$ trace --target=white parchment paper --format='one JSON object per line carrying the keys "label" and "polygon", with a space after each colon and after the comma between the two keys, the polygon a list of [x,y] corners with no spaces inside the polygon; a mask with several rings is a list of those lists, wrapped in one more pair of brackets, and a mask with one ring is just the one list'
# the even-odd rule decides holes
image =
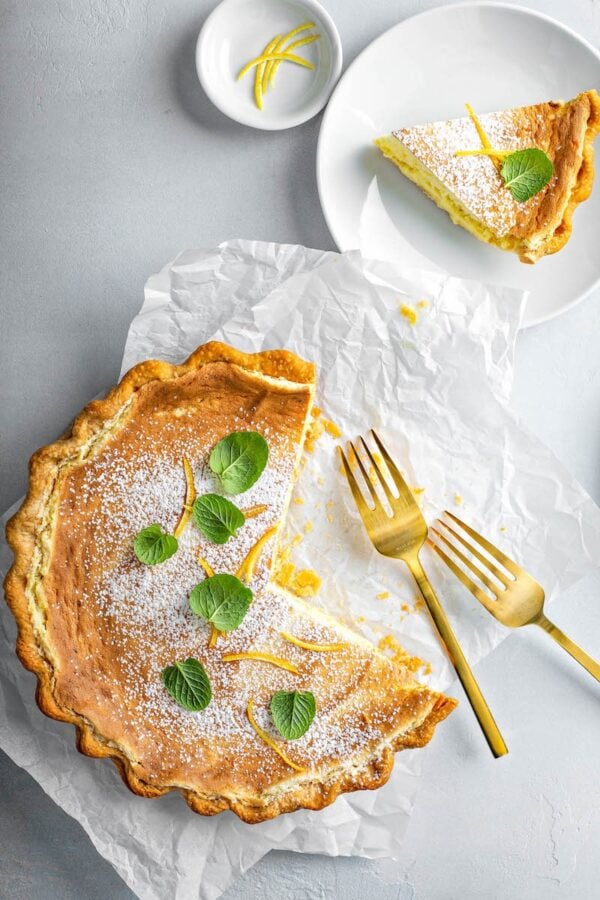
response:
{"label": "white parchment paper", "polygon": [[[508,407],[514,343],[523,297],[516,291],[461,281],[438,272],[411,271],[390,263],[365,261],[356,253],[325,253],[296,246],[234,241],[209,251],[187,251],[148,281],[143,308],[131,325],[122,370],[152,355],[178,363],[198,345],[214,336],[247,351],[284,346],[318,363],[320,408],[351,438],[376,426],[416,489],[428,520],[447,507],[482,529],[528,567],[545,586],[550,601],[590,571],[600,556],[600,511],[545,447],[518,425]],[[76,754],[71,727],[45,719],[34,704],[34,678],[23,670],[12,652],[16,628],[5,606],[0,609],[0,747],[31,774],[63,809],[80,821],[97,848],[141,898],[217,898],[237,876],[273,848],[332,854],[394,857],[398,851],[419,784],[423,751],[399,753],[390,783],[378,791],[349,794],[321,813],[302,811],[251,827],[227,813],[209,819],[193,815],[176,794],[152,801],[130,795],[110,762],[91,760]],[[448,687],[453,674],[402,566],[374,554],[353,508],[336,459],[334,438],[324,433],[301,472],[287,526],[295,564],[316,570],[323,582],[315,601],[351,622],[376,642],[390,636],[432,665],[425,677],[438,687]],[[451,580],[430,554],[423,557],[469,659],[473,664],[502,640],[507,633]],[[399,311],[403,303],[415,309],[418,321],[412,326]],[[0,570],[7,570],[11,555],[1,543]],[[466,702],[455,715],[470,715]]]}

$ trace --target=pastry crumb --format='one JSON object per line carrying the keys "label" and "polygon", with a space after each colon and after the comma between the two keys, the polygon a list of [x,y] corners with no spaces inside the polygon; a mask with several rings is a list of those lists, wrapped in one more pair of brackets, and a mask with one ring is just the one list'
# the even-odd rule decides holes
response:
{"label": "pastry crumb", "polygon": [[312,414],[312,420],[307,430],[304,447],[308,453],[312,453],[316,442],[325,432],[333,438],[337,439],[342,436],[342,431],[335,423],[322,415],[322,410],[317,407],[313,407]]}
{"label": "pastry crumb", "polygon": [[412,656],[405,650],[401,646],[393,635],[389,634],[378,641],[378,648],[392,659],[394,662],[404,666],[414,673],[422,669],[425,675],[431,673],[431,664],[416,656]]}
{"label": "pastry crumb", "polygon": [[342,436],[342,432],[338,425],[332,421],[323,417],[322,420],[325,430],[331,437],[335,438],[339,438]]}
{"label": "pastry crumb", "polygon": [[415,309],[407,304],[400,304],[399,311],[400,313],[412,327],[417,323],[417,313]]}

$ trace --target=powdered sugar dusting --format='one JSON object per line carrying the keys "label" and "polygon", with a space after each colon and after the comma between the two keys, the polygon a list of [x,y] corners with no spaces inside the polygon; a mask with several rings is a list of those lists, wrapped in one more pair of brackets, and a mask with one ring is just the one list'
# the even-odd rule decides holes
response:
{"label": "powdered sugar dusting", "polygon": [[[393,136],[403,143],[417,159],[448,187],[463,206],[474,216],[484,223],[496,236],[502,237],[510,233],[517,221],[531,205],[539,202],[539,197],[533,198],[525,204],[518,203],[504,186],[503,181],[490,157],[456,157],[456,151],[481,149],[481,141],[471,117],[466,117],[412,128],[402,128],[393,132]],[[532,145],[531,134],[522,134],[513,111],[509,110],[479,116],[480,121],[494,149],[519,150]],[[543,124],[543,116],[540,111],[535,115],[539,124]]]}
{"label": "powdered sugar dusting", "polygon": [[[254,733],[246,716],[247,701],[253,699],[258,722],[275,737],[267,706],[275,690],[310,689],[317,699],[318,714],[306,736],[288,746],[291,755],[313,771],[330,766],[384,740],[390,722],[357,722],[356,709],[340,707],[340,700],[359,688],[372,660],[371,652],[352,642],[336,654],[303,650],[280,637],[283,630],[303,639],[324,644],[343,640],[335,625],[321,619],[269,585],[270,563],[276,539],[267,541],[251,582],[254,598],[246,618],[236,630],[220,637],[215,648],[208,649],[209,625],[191,611],[188,600],[192,588],[206,576],[198,558],[204,558],[214,571],[234,573],[258,539],[284,516],[298,449],[262,428],[271,452],[265,473],[249,491],[232,499],[242,508],[266,504],[267,510],[251,519],[224,546],[208,542],[190,520],[179,538],[179,551],[161,565],[145,566],[133,554],[133,539],[141,529],[156,522],[171,533],[179,518],[185,496],[184,457],[190,461],[198,494],[220,490],[206,463],[215,436],[209,433],[199,449],[198,434],[181,415],[174,421],[162,421],[158,434],[147,436],[132,454],[132,442],[109,441],[64,482],[59,511],[60,526],[78,548],[83,572],[80,605],[95,616],[97,654],[73,655],[69,661],[76,680],[86,684],[95,717],[104,717],[102,728],[111,740],[126,742],[148,781],[170,779],[195,785],[235,779],[260,790],[290,770]],[[192,656],[201,660],[211,681],[213,697],[206,710],[193,714],[178,707],[164,687],[161,675],[166,665]],[[262,650],[297,665],[298,675],[255,660],[224,662],[222,654]]]}

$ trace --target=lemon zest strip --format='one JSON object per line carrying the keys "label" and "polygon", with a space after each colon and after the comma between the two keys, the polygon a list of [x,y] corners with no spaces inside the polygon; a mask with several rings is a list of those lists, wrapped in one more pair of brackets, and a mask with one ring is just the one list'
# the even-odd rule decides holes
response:
{"label": "lemon zest strip", "polygon": [[314,21],[308,21],[301,24],[290,31],[281,37],[278,49],[282,49],[286,42],[290,40],[303,31],[307,30],[316,26]]}
{"label": "lemon zest strip", "polygon": [[[284,45],[298,34],[315,26],[313,21],[303,23],[290,31],[282,37],[281,37],[276,46],[274,52],[278,52],[287,49]],[[280,64],[271,60],[267,64],[263,80],[263,92],[272,82],[272,74],[273,67]]]}
{"label": "lemon zest strip", "polygon": [[271,664],[279,668],[285,669],[295,675],[299,674],[296,666],[285,659],[270,654],[257,651],[251,651],[247,652],[226,654],[222,656],[222,661],[228,662],[248,660],[259,661]]}
{"label": "lemon zest strip", "polygon": [[317,652],[335,652],[346,648],[348,644],[343,642],[320,644],[307,641],[298,638],[286,632],[280,632],[280,636],[285,640],[301,648]]}
{"label": "lemon zest strip", "polygon": [[205,558],[201,556],[197,556],[197,561],[198,563],[204,571],[207,577],[212,577],[216,574],[212,568]]}
{"label": "lemon zest strip", "polygon": [[[469,116],[471,119],[477,131],[479,137],[481,141],[483,150],[489,151],[493,149],[490,141],[479,119],[469,103],[465,104]],[[487,153],[497,171],[499,171],[501,158],[494,153]]]}
{"label": "lemon zest strip", "polygon": [[[261,63],[256,67],[255,78],[254,93],[256,105],[259,109],[263,109],[263,96],[266,85],[264,78],[265,69],[269,63],[266,61]],[[270,41],[263,51],[263,55],[267,55],[275,50],[281,36],[282,35],[278,35]]]}
{"label": "lemon zest strip", "polygon": [[247,585],[251,581],[261,552],[264,545],[277,531],[277,526],[272,526],[261,536],[255,544],[248,552],[235,574],[238,579]]}
{"label": "lemon zest strip", "polygon": [[183,456],[183,466],[186,483],[186,490],[184,504],[178,522],[172,534],[178,538],[183,531],[192,513],[192,506],[196,497],[196,491],[194,481],[193,471],[187,458]]}
{"label": "lemon zest strip", "polygon": [[239,80],[252,68],[265,61],[274,60],[286,60],[309,69],[314,69],[314,65],[309,61],[297,55],[284,52],[275,54],[262,55],[252,60],[244,66],[236,78]]}
{"label": "lemon zest strip", "polygon": [[267,745],[273,749],[288,766],[299,772],[305,772],[306,769],[290,760],[285,753],[281,750],[277,744],[258,724],[254,718],[253,713],[253,709],[254,701],[249,698],[246,712],[250,724],[256,733]]}
{"label": "lemon zest strip", "polygon": [[[267,62],[267,70],[270,64],[272,66],[271,70],[265,72],[263,89],[265,89],[273,84],[275,75],[277,70],[281,64],[281,60]],[[293,42],[286,47],[285,47],[283,52],[289,52],[302,46],[310,44],[320,38],[320,34],[315,34],[303,38]],[[274,52],[278,51],[277,47]]]}
{"label": "lemon zest strip", "polygon": [[267,510],[268,506],[265,504],[260,504],[248,508],[243,510],[241,510],[246,520],[247,519],[254,518],[260,515]]}
{"label": "lemon zest strip", "polygon": [[221,632],[212,625],[211,627],[211,631],[208,643],[208,648],[213,648],[216,644]]}
{"label": "lemon zest strip", "polygon": [[481,141],[483,148],[487,149],[491,149],[491,143],[479,119],[469,103],[465,104],[469,116],[471,119]]}

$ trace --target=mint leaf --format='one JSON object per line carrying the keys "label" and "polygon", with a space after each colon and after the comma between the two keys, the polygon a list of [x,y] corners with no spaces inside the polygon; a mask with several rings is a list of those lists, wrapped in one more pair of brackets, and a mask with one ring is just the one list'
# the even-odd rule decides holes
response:
{"label": "mint leaf", "polygon": [[162,527],[158,524],[152,524],[138,533],[134,540],[133,549],[138,559],[142,562],[148,565],[155,565],[164,562],[176,552],[178,548],[178,543],[177,538],[163,531]]}
{"label": "mint leaf", "polygon": [[270,707],[272,718],[277,731],[287,740],[294,740],[305,734],[309,728],[315,716],[316,706],[314,695],[308,691],[294,691],[290,692],[278,691],[272,697]]}
{"label": "mint leaf", "polygon": [[506,186],[511,192],[514,199],[522,203],[527,201],[541,190],[551,180],[553,173],[553,165],[548,156],[541,150],[537,148],[528,148],[528,149],[516,151],[505,158],[501,170],[501,174]]}
{"label": "mint leaf", "polygon": [[205,537],[217,544],[225,544],[245,522],[245,516],[237,506],[227,499],[216,494],[206,494],[197,498],[192,507],[195,524]]}
{"label": "mint leaf", "polygon": [[250,606],[253,596],[252,591],[248,588],[235,576],[228,574],[217,574],[208,578],[193,588],[189,600],[190,606],[193,612],[203,617],[213,625],[217,630],[227,632],[235,629],[241,624]]}
{"label": "mint leaf", "polygon": [[164,684],[167,690],[179,706],[189,711],[201,711],[209,705],[212,695],[210,683],[204,667],[197,659],[189,658],[184,661],[177,662],[163,670],[162,676]]}
{"label": "mint leaf", "polygon": [[262,473],[267,463],[269,454],[267,442],[258,432],[234,432],[218,442],[211,453],[209,460],[209,465],[211,469],[218,477],[224,490],[228,493],[235,494],[241,493],[249,489],[258,479]]}

